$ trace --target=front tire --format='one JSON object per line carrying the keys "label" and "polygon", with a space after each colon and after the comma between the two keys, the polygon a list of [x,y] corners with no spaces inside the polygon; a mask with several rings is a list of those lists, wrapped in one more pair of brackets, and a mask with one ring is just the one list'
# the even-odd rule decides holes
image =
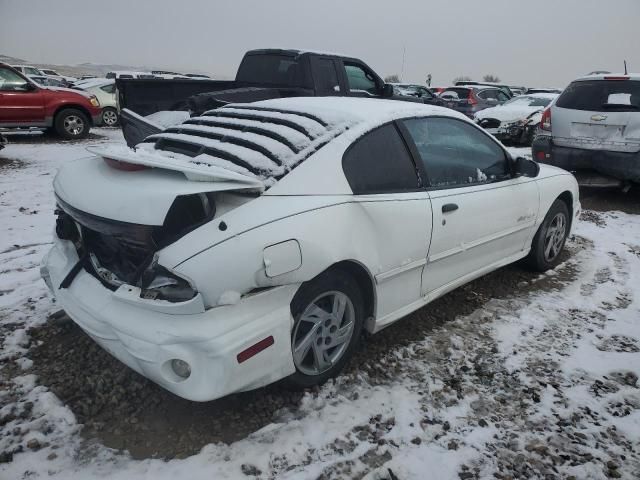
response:
{"label": "front tire", "polygon": [[546,215],[544,220],[533,239],[531,251],[526,259],[526,262],[530,268],[536,271],[543,272],[553,268],[560,262],[560,255],[564,247],[569,232],[570,218],[568,208],[562,200],[556,199]]}
{"label": "front tire", "polygon": [[291,387],[299,389],[321,384],[339,373],[351,357],[360,339],[364,321],[364,306],[362,294],[357,283],[347,272],[324,272],[315,279],[302,285],[291,304],[291,308],[294,319],[294,326],[292,332],[292,351],[296,373],[287,378],[286,383]]}
{"label": "front tire", "polygon": [[64,109],[56,115],[54,123],[54,129],[59,136],[65,139],[81,139],[86,138],[89,132],[90,126],[88,118],[82,111],[75,109]]}

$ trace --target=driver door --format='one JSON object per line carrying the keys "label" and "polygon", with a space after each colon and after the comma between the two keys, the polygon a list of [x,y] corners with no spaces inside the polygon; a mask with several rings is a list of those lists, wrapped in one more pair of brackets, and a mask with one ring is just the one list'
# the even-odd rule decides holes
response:
{"label": "driver door", "polygon": [[10,69],[5,67],[0,67],[0,123],[5,125],[16,124],[20,125],[33,123],[34,124],[43,124],[45,120],[44,113],[43,97],[40,89],[38,89],[17,73]]}
{"label": "driver door", "polygon": [[525,252],[538,212],[538,188],[534,179],[522,177],[514,178],[510,172],[509,158],[503,148],[491,137],[478,128],[461,120],[445,117],[430,117],[404,120],[406,131],[413,141],[426,173],[433,214],[433,227],[430,247],[422,280],[422,295],[439,295],[502,265],[513,261]]}

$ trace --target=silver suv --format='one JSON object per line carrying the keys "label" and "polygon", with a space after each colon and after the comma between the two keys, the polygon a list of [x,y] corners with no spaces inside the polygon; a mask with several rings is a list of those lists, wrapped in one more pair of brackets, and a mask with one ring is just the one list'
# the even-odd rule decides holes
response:
{"label": "silver suv", "polygon": [[598,174],[583,176],[586,184],[609,186],[615,183],[640,182],[640,74],[601,74],[587,76],[573,81],[550,107],[544,111],[537,135],[532,144],[532,152],[535,160],[576,172],[588,172]]}

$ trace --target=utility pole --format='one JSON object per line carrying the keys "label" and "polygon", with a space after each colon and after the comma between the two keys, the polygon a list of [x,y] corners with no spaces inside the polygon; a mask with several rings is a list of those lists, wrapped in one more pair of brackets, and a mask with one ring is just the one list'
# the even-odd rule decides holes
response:
{"label": "utility pole", "polygon": [[403,45],[403,50],[402,65],[400,79],[400,81],[404,81],[404,72],[405,62],[406,46]]}

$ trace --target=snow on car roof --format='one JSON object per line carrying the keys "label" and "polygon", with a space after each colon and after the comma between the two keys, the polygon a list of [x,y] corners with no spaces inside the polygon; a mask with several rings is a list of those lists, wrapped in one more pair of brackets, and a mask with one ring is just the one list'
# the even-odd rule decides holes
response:
{"label": "snow on car roof", "polygon": [[[461,114],[444,108],[418,103],[377,99],[313,97],[297,97],[285,99],[275,99],[246,104],[232,104],[210,111],[148,137],[136,147],[142,155],[156,154],[171,159],[175,168],[175,159],[184,161],[191,169],[196,168],[205,173],[208,167],[222,168],[263,182],[266,187],[270,186],[330,141],[348,130],[357,135],[385,122],[398,118],[434,114],[466,118]],[[135,157],[126,161],[135,161]]]}
{"label": "snow on car roof", "polygon": [[614,78],[627,78],[630,80],[640,80],[640,73],[627,73],[629,74],[621,73],[609,73],[605,74],[597,74],[582,76],[573,81],[597,80],[602,80]]}

